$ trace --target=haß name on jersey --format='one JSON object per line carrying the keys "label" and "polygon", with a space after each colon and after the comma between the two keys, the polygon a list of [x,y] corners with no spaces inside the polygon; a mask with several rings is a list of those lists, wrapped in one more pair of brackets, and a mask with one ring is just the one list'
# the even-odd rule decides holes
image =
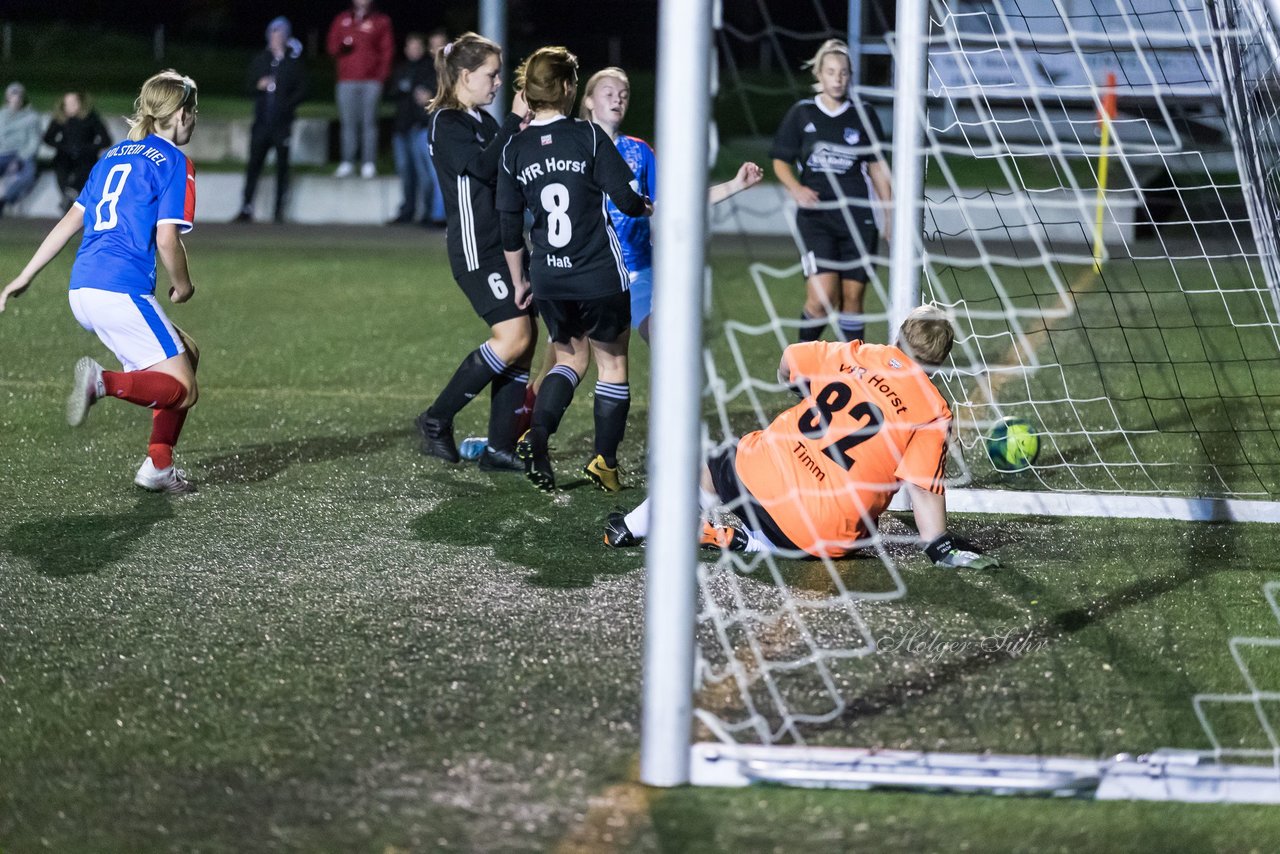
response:
{"label": "ha\u00df name on jersey", "polygon": [[525,185],[533,180],[555,172],[570,172],[585,174],[587,167],[586,161],[578,161],[553,158],[546,158],[542,163],[532,163],[524,168],[517,177],[520,184]]}
{"label": "ha\u00df name on jersey", "polygon": [[158,164],[163,164],[167,159],[163,153],[151,147],[139,143],[131,144],[119,145],[109,152],[106,157],[128,156],[138,154]]}
{"label": "ha\u00df name on jersey", "polygon": [[546,254],[546,262],[547,266],[561,268],[572,268],[573,264],[571,258],[567,256],[557,256],[550,254]]}

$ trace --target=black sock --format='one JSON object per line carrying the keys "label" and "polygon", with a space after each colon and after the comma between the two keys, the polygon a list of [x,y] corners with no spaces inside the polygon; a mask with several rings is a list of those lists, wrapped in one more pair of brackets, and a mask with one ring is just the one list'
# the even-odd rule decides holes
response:
{"label": "black sock", "polygon": [[630,405],[629,387],[627,383],[609,383],[598,381],[595,390],[594,412],[595,432],[595,451],[604,458],[605,464],[611,468],[617,467],[617,451],[625,433],[627,417]]}
{"label": "black sock", "polygon": [[533,412],[531,429],[545,439],[556,433],[564,414],[572,401],[576,387],[580,380],[576,373],[566,365],[560,365],[553,368],[544,379],[538,393]]}
{"label": "black sock", "polygon": [[842,341],[865,340],[865,325],[861,314],[842,313],[838,317],[838,326]]}
{"label": "black sock", "polygon": [[507,368],[506,363],[496,356],[487,342],[466,356],[445,387],[426,412],[430,417],[449,421],[487,385]]}
{"label": "black sock", "polygon": [[824,317],[812,317],[803,311],[801,317],[802,324],[800,328],[798,340],[802,343],[815,341],[819,340],[827,325],[827,319]]}
{"label": "black sock", "polygon": [[490,386],[491,398],[491,407],[488,432],[488,446],[496,450],[509,452],[514,449],[516,438],[516,424],[525,401],[528,379],[527,371],[517,368],[509,368],[504,373],[494,378]]}

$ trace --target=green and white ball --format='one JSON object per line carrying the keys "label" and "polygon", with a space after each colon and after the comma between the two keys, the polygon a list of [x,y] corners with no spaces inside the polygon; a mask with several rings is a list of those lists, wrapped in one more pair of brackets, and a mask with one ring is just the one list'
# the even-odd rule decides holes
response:
{"label": "green and white ball", "polygon": [[1003,472],[1015,472],[1024,470],[1034,465],[1040,449],[1039,437],[1030,423],[1023,419],[1015,417],[1006,417],[995,424],[986,439],[987,452],[996,468]]}

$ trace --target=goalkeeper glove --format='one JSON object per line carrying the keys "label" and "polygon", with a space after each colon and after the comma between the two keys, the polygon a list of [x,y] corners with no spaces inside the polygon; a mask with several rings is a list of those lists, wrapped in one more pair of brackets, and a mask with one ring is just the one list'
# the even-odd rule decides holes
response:
{"label": "goalkeeper glove", "polygon": [[952,568],[989,569],[1000,567],[1000,561],[993,556],[983,555],[977,547],[965,540],[949,532],[946,532],[925,546],[925,553],[935,566]]}

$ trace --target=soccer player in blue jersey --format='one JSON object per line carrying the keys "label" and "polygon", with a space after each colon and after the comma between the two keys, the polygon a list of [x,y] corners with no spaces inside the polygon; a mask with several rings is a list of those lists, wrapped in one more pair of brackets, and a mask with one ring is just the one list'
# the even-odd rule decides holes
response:
{"label": "soccer player in blue jersey", "polygon": [[[626,72],[622,68],[608,67],[593,74],[585,86],[580,113],[582,118],[595,123],[608,134],[635,175],[634,190],[651,199],[655,199],[657,186],[656,164],[652,148],[642,139],[620,133],[620,128],[629,108],[630,88]],[[632,325],[645,341],[649,343],[653,288],[651,220],[646,217],[631,217],[621,212],[610,198],[607,208],[623,252],[623,259],[629,273],[632,316]],[[743,163],[734,179],[711,187],[709,193],[709,202],[714,205],[759,182],[763,178],[762,170],[755,163]]]}
{"label": "soccer player in blue jersey", "polygon": [[199,355],[191,339],[169,321],[155,297],[157,254],[169,275],[169,298],[174,304],[186,302],[194,293],[181,234],[193,228],[195,200],[194,166],[178,148],[191,140],[197,117],[197,87],[192,79],[167,69],[146,80],[137,99],[127,139],[111,147],[96,164],[74,205],[46,237],[19,275],[0,292],[0,313],[10,297],[18,297],[76,234],[84,233],[71,273],[69,299],[74,317],[87,330],[95,333],[122,363],[123,371],[107,371],[89,356],[75,365],[73,388],[67,402],[67,422],[75,427],[83,422],[92,404],[105,397],[116,397],[154,410],[148,452],[133,482],[148,491],[178,494],[191,492],[195,488],[173,464],[173,453],[188,410],[198,399],[195,373]]}

